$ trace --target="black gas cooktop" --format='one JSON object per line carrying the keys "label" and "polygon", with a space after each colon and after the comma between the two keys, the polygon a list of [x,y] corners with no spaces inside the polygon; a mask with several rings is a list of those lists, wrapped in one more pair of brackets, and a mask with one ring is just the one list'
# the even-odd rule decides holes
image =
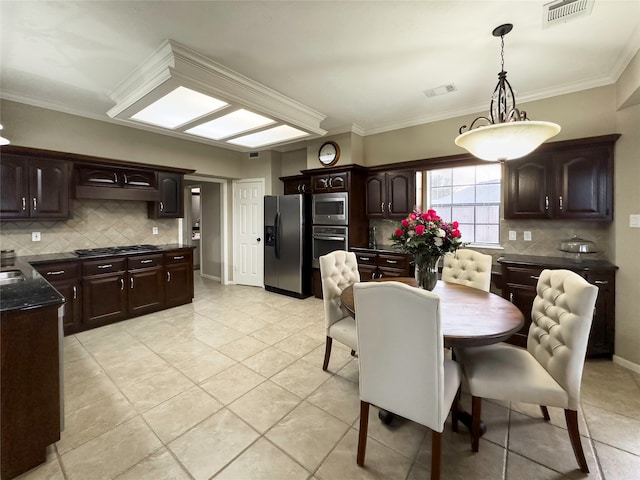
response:
{"label": "black gas cooktop", "polygon": [[152,251],[158,251],[160,248],[154,245],[144,244],[139,245],[119,246],[75,250],[74,252],[77,256],[82,257],[92,256],[111,255],[127,253],[132,253]]}

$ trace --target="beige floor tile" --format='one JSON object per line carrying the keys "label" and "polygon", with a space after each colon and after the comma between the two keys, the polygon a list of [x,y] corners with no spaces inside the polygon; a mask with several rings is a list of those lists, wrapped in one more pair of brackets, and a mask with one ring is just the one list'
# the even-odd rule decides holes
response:
{"label": "beige floor tile", "polygon": [[55,456],[49,459],[44,463],[37,467],[32,469],[16,478],[15,480],[65,480],[58,458]]}
{"label": "beige floor tile", "polygon": [[338,376],[333,376],[310,395],[307,400],[311,403],[336,417],[350,425],[354,423],[359,416],[360,406],[359,391],[357,385]]}
{"label": "beige floor tile", "polygon": [[[481,406],[481,417],[486,426],[486,432],[483,436],[484,440],[492,442],[503,447],[506,447],[509,425],[509,408],[501,404],[491,400],[483,399]],[[471,414],[471,396],[463,393],[461,401],[461,409]],[[538,420],[542,421],[539,406],[537,409],[530,412],[538,416]],[[461,432],[469,432],[461,423],[459,427]]]}
{"label": "beige floor tile", "polygon": [[303,402],[270,430],[265,436],[310,471],[315,470],[348,430],[349,426],[315,406],[307,402]]}
{"label": "beige floor tile", "polygon": [[260,341],[250,336],[246,336],[222,346],[217,348],[217,350],[235,360],[240,361],[244,360],[269,347],[269,344]]}
{"label": "beige floor tile", "polygon": [[198,387],[192,387],[161,404],[144,413],[143,417],[165,444],[171,441],[222,408],[221,404]]}
{"label": "beige floor tile", "polygon": [[166,361],[171,364],[185,363],[195,358],[208,353],[212,351],[212,348],[204,343],[194,339],[188,339],[190,340],[177,341],[158,350],[155,352]]}
{"label": "beige floor tile", "polygon": [[89,353],[78,341],[74,342],[65,343],[63,349],[63,363],[72,362],[84,358],[90,357]]}
{"label": "beige floor tile", "polygon": [[228,368],[236,363],[234,360],[214,350],[181,363],[175,364],[175,367],[194,382],[199,383],[212,376]]}
{"label": "beige floor tile", "polygon": [[293,363],[272,377],[271,381],[283,387],[301,397],[305,397],[314,391],[331,377],[331,374],[302,360],[298,360]]}
{"label": "beige floor tile", "polygon": [[112,395],[118,391],[118,388],[105,373],[101,372],[99,374],[76,383],[66,386],[64,390],[65,412],[69,413],[88,405],[102,398]]}
{"label": "beige floor tile", "polygon": [[215,480],[243,480],[247,479],[256,480],[304,480],[308,478],[310,473],[294,461],[271,443],[263,438],[260,438],[220,473],[215,478]]}
{"label": "beige floor tile", "polygon": [[161,443],[156,436],[141,418],[137,416],[131,420],[104,434],[61,456],[62,465],[68,480],[96,480],[111,479],[124,472],[161,447]]}
{"label": "beige floor tile", "polygon": [[640,420],[621,415],[588,405],[584,405],[583,410],[589,426],[591,437],[594,440],[625,451],[640,456]]}
{"label": "beige floor tile", "polygon": [[280,326],[280,324],[271,324],[264,328],[256,331],[251,334],[251,336],[267,344],[272,345],[286,338],[295,333],[295,329]]}
{"label": "beige floor tile", "polygon": [[300,357],[310,352],[314,349],[323,344],[323,342],[313,338],[303,333],[296,333],[273,345],[278,349],[296,356]]}
{"label": "beige floor tile", "polygon": [[229,368],[209,378],[201,384],[202,388],[215,398],[224,404],[227,405],[254,388],[266,380],[266,378],[241,364],[235,364]]}
{"label": "beige floor tile", "polygon": [[219,471],[257,439],[259,435],[250,427],[234,414],[227,409],[223,409],[188,432],[169,444],[169,448],[173,451],[181,463],[186,466],[192,476],[197,480],[209,479]]}
{"label": "beige floor tile", "polygon": [[347,479],[352,480],[405,479],[411,467],[411,460],[395,452],[372,438],[368,438],[364,467],[359,467],[356,462],[358,439],[358,431],[351,429],[341,440],[318,469],[316,476],[323,480],[332,480]]}
{"label": "beige floor tile", "polygon": [[303,400],[289,391],[267,380],[229,405],[228,408],[259,432],[263,433],[279,421]]}
{"label": "beige floor tile", "polygon": [[65,429],[61,434],[61,438],[56,445],[61,455],[93,439],[114,428],[118,425],[137,415],[136,411],[120,391],[98,400],[77,410],[65,413]]}
{"label": "beige floor tile", "polygon": [[356,386],[359,382],[359,367],[358,360],[357,356],[351,359],[346,365],[336,372],[336,376],[338,376],[356,384]]}
{"label": "beige floor tile", "polygon": [[189,333],[196,339],[208,345],[213,348],[216,348],[229,343],[244,336],[242,332],[226,326],[218,322],[210,321],[211,324],[202,328],[197,328],[190,332]]}
{"label": "beige floor tile", "polygon": [[194,386],[194,383],[185,376],[175,369],[170,367],[166,371],[135,384],[123,387],[122,391],[138,412],[144,412],[152,408],[186,390]]}
{"label": "beige floor tile", "polygon": [[64,364],[64,384],[66,389],[69,386],[100,374],[104,373],[100,365],[91,357],[83,357],[76,360]]}
{"label": "beige floor tile", "polygon": [[278,325],[285,328],[289,328],[293,331],[299,331],[316,323],[318,320],[311,315],[289,315],[289,316],[280,321]]}
{"label": "beige floor tile", "polygon": [[[511,424],[509,440],[509,450],[550,468],[568,476],[579,474],[578,465],[573,452],[567,431],[542,420],[524,416],[516,412],[511,413]],[[595,468],[596,462],[590,443],[582,437],[582,444],[587,462],[591,469]]]}
{"label": "beige floor tile", "polygon": [[282,370],[295,361],[297,357],[281,351],[273,347],[270,347],[246,359],[241,362],[247,367],[268,378]]}
{"label": "beige floor tile", "polygon": [[[607,480],[637,480],[640,469],[640,457],[595,441],[594,445],[602,470],[602,477]],[[589,466],[591,471],[595,471],[590,461]]]}
{"label": "beige floor tile", "polygon": [[121,475],[116,478],[116,480],[189,480],[190,476],[185,471],[166,448],[163,447],[144,459]]}
{"label": "beige floor tile", "polygon": [[259,319],[266,322],[270,324],[276,324],[285,319],[288,315],[286,311],[278,308],[273,308],[266,312],[265,312],[259,316]]}
{"label": "beige floor tile", "polygon": [[509,452],[507,460],[507,479],[530,480],[557,480],[560,478],[569,478],[562,475],[557,472],[515,453]]}
{"label": "beige floor tile", "polygon": [[266,327],[270,325],[269,323],[264,321],[259,318],[248,314],[240,316],[236,313],[235,315],[225,315],[221,316],[216,320],[219,322],[245,334],[249,334]]}
{"label": "beige floor tile", "polygon": [[[332,350],[328,367],[328,371],[334,373],[340,370],[355,357],[351,356],[350,349],[336,341],[334,341],[332,345]],[[316,348],[306,355],[301,358],[305,361],[321,368],[323,364],[325,352],[325,346],[324,343],[322,345]]]}
{"label": "beige floor tile", "polygon": [[585,365],[581,395],[582,404],[588,404],[623,415],[630,416],[640,420],[640,390],[633,378],[631,371],[610,362],[611,361],[588,361]]}

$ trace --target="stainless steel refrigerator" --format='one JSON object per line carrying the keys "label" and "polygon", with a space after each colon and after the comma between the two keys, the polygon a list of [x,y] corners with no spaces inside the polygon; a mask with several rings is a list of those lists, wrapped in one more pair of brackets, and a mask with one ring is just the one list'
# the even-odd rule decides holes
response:
{"label": "stainless steel refrigerator", "polygon": [[309,195],[300,194],[296,195],[264,196],[264,223],[265,227],[264,260],[264,281],[266,290],[301,298],[309,297],[311,293],[311,199]]}

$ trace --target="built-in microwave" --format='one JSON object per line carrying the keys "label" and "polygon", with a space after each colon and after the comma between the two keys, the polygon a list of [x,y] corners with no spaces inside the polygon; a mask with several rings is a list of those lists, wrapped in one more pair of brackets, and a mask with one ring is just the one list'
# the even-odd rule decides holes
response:
{"label": "built-in microwave", "polygon": [[330,193],[314,194],[312,203],[313,217],[313,225],[348,225],[348,192],[336,192]]}

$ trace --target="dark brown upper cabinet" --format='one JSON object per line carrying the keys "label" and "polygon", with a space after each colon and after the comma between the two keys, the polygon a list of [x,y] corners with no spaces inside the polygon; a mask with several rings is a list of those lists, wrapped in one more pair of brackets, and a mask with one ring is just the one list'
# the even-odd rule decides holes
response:
{"label": "dark brown upper cabinet", "polygon": [[158,183],[156,171],[105,165],[77,164],[75,168],[75,198],[98,199],[129,200],[155,201],[159,199]]}
{"label": "dark brown upper cabinet", "polygon": [[148,207],[148,217],[153,219],[160,218],[180,218],[184,217],[184,203],[183,178],[182,174],[162,172],[158,172],[158,185],[160,198],[159,201],[149,202]]}
{"label": "dark brown upper cabinet", "polygon": [[583,140],[576,143],[566,142],[565,145],[530,155],[522,159],[505,162],[504,219],[566,219],[611,221],[613,217],[613,163],[614,143],[618,136],[614,135]]}
{"label": "dark brown upper cabinet", "polygon": [[349,180],[350,172],[338,172],[334,173],[329,173],[312,176],[312,193],[348,192],[350,183]]}
{"label": "dark brown upper cabinet", "polygon": [[312,190],[311,185],[311,178],[306,175],[295,175],[297,176],[283,177],[279,178],[283,181],[284,193],[285,195],[311,193]]}
{"label": "dark brown upper cabinet", "polygon": [[38,219],[45,220],[62,220],[70,217],[69,201],[70,165],[68,161],[33,158],[3,153],[0,163],[0,185],[1,192],[0,209],[0,220]]}
{"label": "dark brown upper cabinet", "polygon": [[415,171],[409,170],[402,171],[392,171],[380,172],[368,175],[366,179],[366,213],[369,218],[402,218],[407,216],[414,208],[416,199],[416,186]]}

